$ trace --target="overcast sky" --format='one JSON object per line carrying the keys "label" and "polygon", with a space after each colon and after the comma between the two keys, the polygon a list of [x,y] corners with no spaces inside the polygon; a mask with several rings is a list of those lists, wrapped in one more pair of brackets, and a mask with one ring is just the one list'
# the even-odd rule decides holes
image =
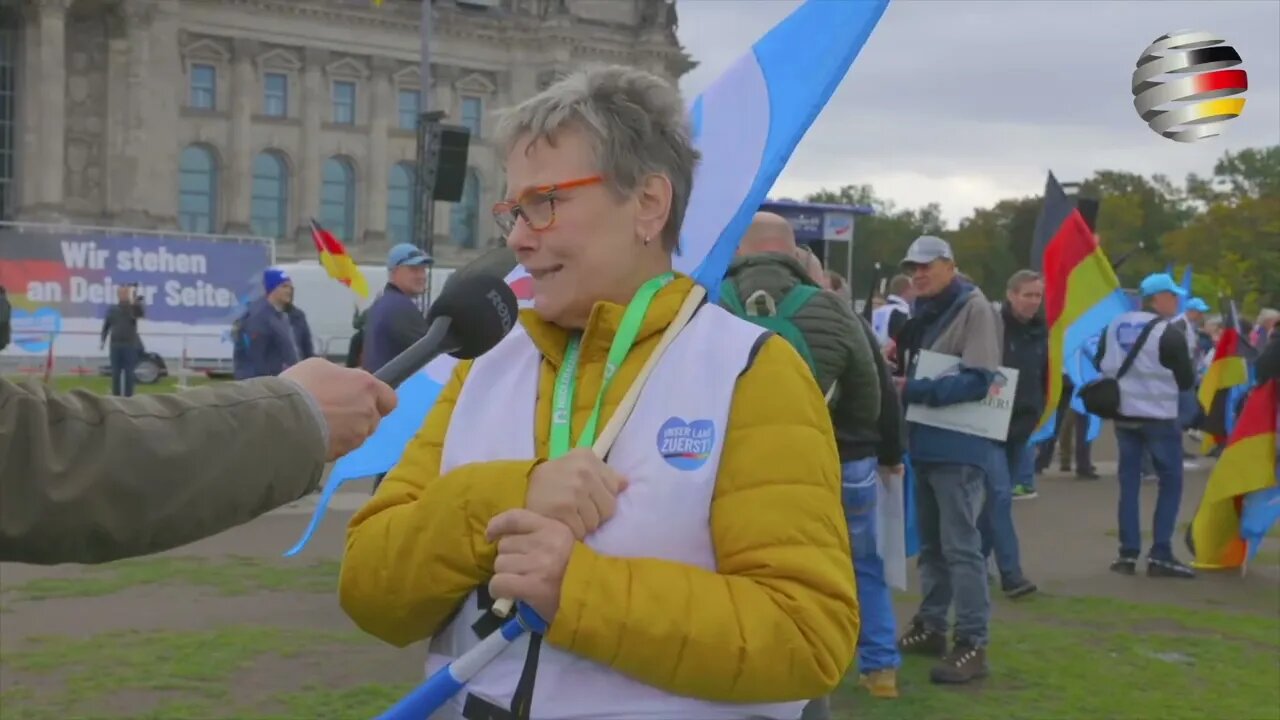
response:
{"label": "overcast sky", "polygon": [[[1102,168],[1167,174],[1180,183],[1188,172],[1207,173],[1223,151],[1280,143],[1280,2],[1269,0],[1095,2],[1031,0],[893,0],[835,95],[804,139],[770,195],[797,198],[820,188],[867,183],[900,206],[915,207],[936,200],[949,224],[1004,197],[1039,194],[1049,168],[1063,181],[1076,180]],[[1172,142],[1154,133],[1135,115],[1129,79],[1141,51],[1162,34],[1185,28],[1216,33],[1239,51],[1249,78],[1246,107],[1221,136],[1190,144]],[[801,3],[797,0],[678,0],[680,39],[700,66],[682,80],[682,91],[691,98],[711,82],[765,32]]]}

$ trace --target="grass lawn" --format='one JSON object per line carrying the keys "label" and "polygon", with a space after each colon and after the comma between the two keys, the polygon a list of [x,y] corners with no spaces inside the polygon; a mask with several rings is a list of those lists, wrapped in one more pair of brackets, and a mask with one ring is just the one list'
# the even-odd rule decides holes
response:
{"label": "grass lawn", "polygon": [[1280,684],[1275,668],[1280,661],[1280,622],[1278,618],[1201,609],[1124,602],[1103,598],[1045,596],[1018,603],[998,602],[989,657],[992,676],[972,686],[958,689],[934,686],[927,682],[931,659],[908,657],[898,676],[902,697],[896,700],[875,700],[856,688],[856,678],[851,675],[833,703],[834,716],[842,720],[920,720],[932,718],[955,720],[1060,720],[1094,718],[1147,718],[1201,720],[1208,718],[1260,719],[1275,716],[1274,708],[1280,707]]}
{"label": "grass lawn", "polygon": [[[1273,717],[1280,704],[1280,616],[1129,602],[1106,598],[1041,595],[1019,603],[997,600],[990,655],[991,677],[968,688],[940,688],[927,682],[931,659],[908,657],[900,673],[900,700],[874,700],[857,688],[852,674],[833,699],[834,716],[842,720],[1063,720],[1081,718],[1188,720]],[[0,659],[9,680],[0,696],[0,715],[6,720],[57,720],[79,718],[298,720],[368,720],[387,708],[410,688],[411,683],[377,682],[369,668],[402,662],[376,641],[354,630],[236,626],[208,630],[106,633],[88,637],[32,638]],[[306,566],[279,565],[247,557],[215,561],[178,556],[118,562],[88,569],[78,578],[36,580],[4,589],[14,611],[48,598],[95,598],[140,585],[195,586],[225,595],[278,591],[330,593],[336,581],[337,562],[325,561]],[[896,599],[901,606],[914,606],[918,598],[903,594]]]}
{"label": "grass lawn", "polygon": [[96,597],[108,595],[130,588],[152,585],[180,585],[211,590],[224,596],[253,594],[266,591],[321,593],[336,592],[339,564],[338,560],[320,560],[309,564],[272,562],[250,557],[231,557],[216,561],[203,558],[175,557],[151,557],[87,567],[76,577],[39,579],[3,589],[6,599],[12,601],[29,601],[53,598]]}
{"label": "grass lawn", "polygon": [[[50,384],[55,390],[64,391],[83,389],[99,394],[110,394],[111,384],[109,377],[99,376],[86,376],[58,375],[51,378]],[[148,394],[172,392],[179,390],[176,378],[166,377],[151,385],[135,384],[135,392],[139,394]],[[9,375],[8,379],[17,382],[29,381],[40,382],[41,376]],[[202,376],[188,378],[188,385],[195,386],[216,382]]]}
{"label": "grass lawn", "polygon": [[[133,632],[105,634],[86,639],[56,638],[36,639],[27,650],[4,657],[4,664],[27,681],[0,694],[4,720],[59,720],[63,718],[141,718],[171,720],[242,718],[246,720],[318,718],[370,718],[388,707],[411,688],[405,685],[367,684],[335,689],[310,682],[284,691],[271,691],[275,678],[252,678],[270,672],[284,661],[341,667],[350,657],[353,646],[372,645],[371,640],[355,632],[247,627],[229,627],[207,632]],[[139,714],[138,704],[152,706]]]}

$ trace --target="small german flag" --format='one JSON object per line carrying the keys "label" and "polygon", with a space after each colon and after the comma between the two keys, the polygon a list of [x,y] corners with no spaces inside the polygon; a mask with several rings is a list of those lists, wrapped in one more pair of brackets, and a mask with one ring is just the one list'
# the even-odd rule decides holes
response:
{"label": "small german flag", "polygon": [[1228,418],[1231,412],[1231,389],[1248,383],[1248,367],[1241,350],[1242,340],[1236,327],[1225,327],[1222,332],[1214,351],[1213,360],[1202,380],[1197,398],[1205,413],[1203,446],[1202,450],[1206,453],[1227,440]]}
{"label": "small german flag", "polygon": [[1276,486],[1277,418],[1280,396],[1275,378],[1254,388],[1248,397],[1221,457],[1213,470],[1188,533],[1195,556],[1194,565],[1199,568],[1221,569],[1242,567],[1247,553],[1247,543],[1241,535],[1241,517],[1245,496],[1253,492]]}
{"label": "small german flag", "polygon": [[310,222],[312,238],[319,255],[320,263],[331,277],[349,288],[364,300],[369,296],[367,281],[340,241],[313,218]]}

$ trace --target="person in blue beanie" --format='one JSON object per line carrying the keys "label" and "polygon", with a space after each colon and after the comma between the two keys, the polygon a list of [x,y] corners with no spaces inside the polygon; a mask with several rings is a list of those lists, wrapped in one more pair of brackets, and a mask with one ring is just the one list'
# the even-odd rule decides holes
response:
{"label": "person in blue beanie", "polygon": [[293,284],[287,273],[278,268],[268,268],[263,275],[264,297],[253,301],[233,326],[232,337],[239,350],[235,373],[237,379],[277,375],[301,360],[301,354],[294,327],[286,310],[293,300]]}

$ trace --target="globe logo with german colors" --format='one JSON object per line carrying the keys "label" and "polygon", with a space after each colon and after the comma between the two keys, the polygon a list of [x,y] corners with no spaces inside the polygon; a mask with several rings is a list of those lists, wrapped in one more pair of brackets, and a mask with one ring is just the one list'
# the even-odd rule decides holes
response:
{"label": "globe logo with german colors", "polygon": [[1153,131],[1174,141],[1189,143],[1220,135],[1225,125],[1240,115],[1245,105],[1245,97],[1239,97],[1249,88],[1245,69],[1235,67],[1243,63],[1239,52],[1212,33],[1197,31],[1179,31],[1160,36],[1142,52],[1132,76],[1132,91],[1135,109]]}

